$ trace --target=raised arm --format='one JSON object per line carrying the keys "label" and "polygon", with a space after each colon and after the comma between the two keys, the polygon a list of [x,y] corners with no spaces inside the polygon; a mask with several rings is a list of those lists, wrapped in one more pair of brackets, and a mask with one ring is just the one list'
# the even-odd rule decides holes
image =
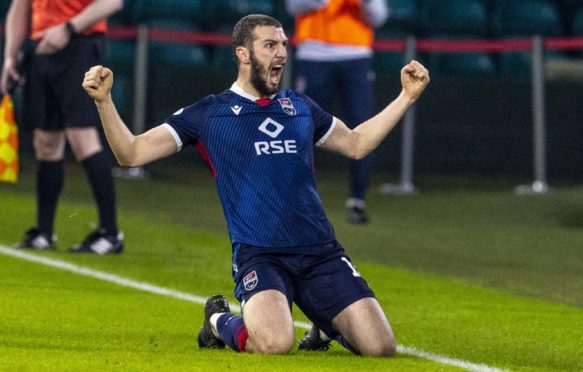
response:
{"label": "raised arm", "polygon": [[402,90],[398,97],[379,113],[370,119],[362,123],[352,130],[347,127],[341,120],[338,120],[336,125],[331,134],[322,145],[322,148],[340,153],[350,158],[357,159],[362,159],[373,151],[391,131],[403,116],[409,107],[414,104],[423,92],[430,81],[429,73],[418,61],[412,61],[401,69],[401,76]]}
{"label": "raised arm", "polygon": [[86,74],[82,85],[91,98],[95,101],[104,129],[106,137],[119,164],[125,166],[140,166],[170,155],[177,151],[177,144],[171,133],[162,126],[155,127],[144,133],[137,136],[133,135],[120,117],[111,98],[111,90],[113,82],[113,74],[111,70],[102,66],[93,66]]}

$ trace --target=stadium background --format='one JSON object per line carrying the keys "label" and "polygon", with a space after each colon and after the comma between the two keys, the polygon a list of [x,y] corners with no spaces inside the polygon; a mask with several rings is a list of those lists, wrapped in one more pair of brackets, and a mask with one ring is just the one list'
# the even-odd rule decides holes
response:
{"label": "stadium background", "polygon": [[[345,222],[346,168],[340,158],[317,151],[319,189],[328,214],[342,243],[372,287],[390,318],[400,345],[436,354],[430,356],[401,349],[398,359],[388,361],[354,358],[337,345],[327,353],[316,355],[293,351],[293,357],[269,357],[197,350],[195,335],[202,320],[202,301],[191,303],[142,292],[41,265],[36,260],[50,259],[204,297],[219,291],[231,297],[230,250],[224,219],[212,180],[191,149],[147,168],[150,177],[142,180],[119,179],[117,183],[120,222],[128,241],[124,255],[103,257],[70,255],[65,251],[90,229],[95,213],[83,171],[74,161],[67,162],[66,184],[57,219],[58,249],[53,252],[23,252],[8,247],[19,239],[35,210],[34,160],[24,158],[18,184],[0,184],[0,338],[0,370],[220,370],[237,368],[249,370],[321,370],[338,371],[371,370],[457,370],[439,356],[461,360],[463,370],[492,371],[488,366],[519,371],[583,371],[582,331],[583,327],[583,261],[580,254],[583,237],[583,186],[566,184],[580,182],[581,51],[573,50],[547,53],[547,107],[549,179],[553,191],[541,197],[512,194],[512,186],[531,179],[532,137],[530,58],[528,53],[421,54],[419,58],[431,68],[433,83],[417,107],[416,179],[422,192],[410,197],[380,194],[375,185],[393,176],[399,170],[401,130],[389,137],[379,152],[376,177],[368,199],[372,222],[365,226],[352,226]],[[558,1],[392,0],[393,19],[380,31],[378,37],[399,40],[409,33],[424,41],[431,38],[510,40],[515,36],[528,39],[533,32],[543,32],[549,38],[571,38],[581,34],[582,1]],[[115,99],[126,121],[132,123],[135,25],[146,24],[153,30],[211,32],[228,35],[234,21],[246,12],[265,12],[284,18],[282,1],[133,0],[113,20],[108,64],[116,70]],[[146,126],[156,125],[178,107],[229,86],[235,75],[229,46],[186,43],[151,32]],[[376,57],[378,107],[397,94],[401,53],[380,53]],[[23,133],[22,156],[31,157],[27,133]],[[507,34],[498,32],[501,18],[506,19]],[[288,34],[293,34],[292,20],[283,18]],[[295,320],[307,321],[300,312],[294,311]],[[3,15],[10,1],[0,0]],[[470,369],[464,361],[478,364]],[[297,327],[297,338],[305,330]],[[22,252],[27,259],[14,258]]]}
{"label": "stadium background", "polygon": [[[415,172],[448,174],[512,176],[527,181],[532,173],[532,144],[531,63],[530,51],[522,51],[454,53],[426,52],[417,56],[432,73],[432,84],[417,106],[415,154]],[[463,41],[469,39],[510,40],[539,34],[546,37],[569,37],[583,35],[583,0],[390,0],[391,18],[377,33],[377,39],[401,40],[409,35],[422,39],[450,39]],[[165,40],[150,39],[149,50],[147,102],[145,116],[146,128],[161,123],[169,113],[208,94],[226,89],[235,78],[235,69],[229,44],[196,44],[181,41],[179,35]],[[583,75],[582,50],[575,49],[563,51],[549,50],[546,54],[547,163],[549,183],[573,183],[583,180],[580,161],[583,157],[583,104]],[[264,13],[273,15],[282,21],[289,37],[293,34],[293,21],[285,12],[283,0],[237,0],[215,1],[193,0],[125,0],[125,9],[111,20],[112,29],[131,29],[140,24],[156,29],[185,32],[230,33],[233,25],[243,14]],[[112,32],[106,63],[117,73],[114,97],[123,118],[130,124],[132,120],[135,52],[135,38]],[[375,57],[376,87],[376,105],[379,109],[397,94],[399,87],[398,73],[403,61],[403,52],[378,52]],[[400,128],[385,141],[378,153],[377,173],[398,171],[400,164]],[[342,167],[342,160],[324,154],[319,157],[319,167]],[[27,156],[29,135],[22,132],[23,156]],[[9,0],[2,0],[0,7],[0,23],[8,7]],[[16,106],[18,111],[19,99],[17,95]],[[293,64],[293,51],[289,59]]]}

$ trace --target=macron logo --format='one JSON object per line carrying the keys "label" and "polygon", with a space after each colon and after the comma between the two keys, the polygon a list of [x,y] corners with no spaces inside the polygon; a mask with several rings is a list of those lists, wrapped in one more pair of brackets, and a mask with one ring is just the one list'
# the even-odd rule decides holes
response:
{"label": "macron logo", "polygon": [[[254,143],[256,154],[259,155],[280,154],[287,153],[297,153],[296,140],[275,140],[273,141],[259,141]],[[274,139],[278,137],[285,127],[271,118],[268,118],[262,122],[258,128],[258,130]]]}
{"label": "macron logo", "polygon": [[242,106],[235,105],[237,106],[232,106],[231,109],[235,115],[239,115],[240,111],[241,113]]}

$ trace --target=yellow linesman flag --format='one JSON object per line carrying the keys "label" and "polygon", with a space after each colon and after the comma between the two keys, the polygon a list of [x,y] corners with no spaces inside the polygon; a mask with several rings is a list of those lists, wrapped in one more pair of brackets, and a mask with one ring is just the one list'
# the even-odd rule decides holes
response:
{"label": "yellow linesman flag", "polygon": [[4,95],[0,104],[0,181],[17,183],[19,169],[18,146],[18,133],[16,123],[14,117],[14,109],[12,99],[10,95]]}

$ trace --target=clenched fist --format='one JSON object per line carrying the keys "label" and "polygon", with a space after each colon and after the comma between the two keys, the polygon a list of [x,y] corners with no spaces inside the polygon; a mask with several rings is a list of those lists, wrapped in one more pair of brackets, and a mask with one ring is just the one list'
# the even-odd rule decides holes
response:
{"label": "clenched fist", "polygon": [[401,81],[403,89],[412,99],[416,100],[423,92],[429,83],[430,79],[428,70],[420,63],[414,60],[413,60],[405,66],[403,68],[401,71]]}
{"label": "clenched fist", "polygon": [[86,72],[82,86],[92,99],[98,103],[110,98],[113,81],[113,72],[107,68],[99,65],[91,67],[89,71]]}

